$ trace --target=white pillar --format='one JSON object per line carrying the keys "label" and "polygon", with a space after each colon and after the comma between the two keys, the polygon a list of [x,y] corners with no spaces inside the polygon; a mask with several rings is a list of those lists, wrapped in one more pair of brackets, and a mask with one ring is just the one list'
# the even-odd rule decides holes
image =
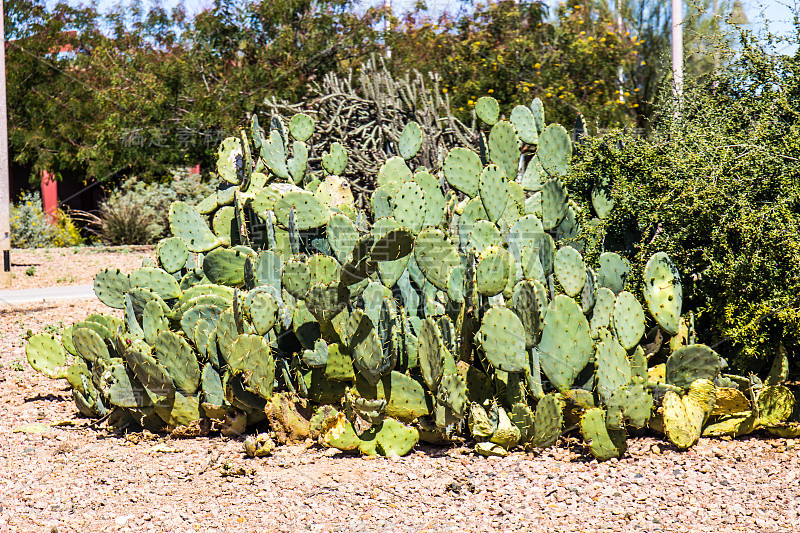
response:
{"label": "white pillar", "polygon": [[10,266],[10,249],[11,245],[10,232],[10,204],[8,138],[7,124],[5,50],[4,19],[3,4],[0,2],[0,246],[2,250],[2,268],[0,268],[0,286],[11,286],[12,278]]}
{"label": "white pillar", "polygon": [[684,81],[683,60],[683,4],[682,0],[672,0],[672,66],[674,81],[674,88],[675,94],[678,99],[682,99]]}

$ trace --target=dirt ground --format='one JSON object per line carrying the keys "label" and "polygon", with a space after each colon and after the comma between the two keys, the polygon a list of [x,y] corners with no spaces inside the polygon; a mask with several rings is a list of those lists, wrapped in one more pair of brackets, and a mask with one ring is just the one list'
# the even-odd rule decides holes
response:
{"label": "dirt ground", "polygon": [[[117,435],[78,416],[65,381],[52,381],[32,371],[24,356],[24,338],[39,331],[55,331],[94,312],[110,312],[99,301],[83,301],[0,306],[0,532],[262,532],[448,532],[475,531],[620,532],[625,531],[674,532],[793,531],[800,527],[800,442],[756,436],[735,441],[706,439],[686,453],[675,450],[666,441],[649,436],[631,438],[625,458],[597,464],[576,441],[564,440],[554,447],[536,454],[514,453],[503,459],[474,456],[468,447],[441,448],[422,446],[404,458],[363,458],[313,446],[279,448],[270,458],[248,459],[243,453],[242,440],[218,436],[183,440],[145,434]],[[37,280],[51,282],[58,276],[76,279],[74,284],[90,284],[92,271],[109,264],[134,269],[142,259],[128,257],[145,252],[65,252],[51,250],[15,255],[26,262],[37,262]]]}

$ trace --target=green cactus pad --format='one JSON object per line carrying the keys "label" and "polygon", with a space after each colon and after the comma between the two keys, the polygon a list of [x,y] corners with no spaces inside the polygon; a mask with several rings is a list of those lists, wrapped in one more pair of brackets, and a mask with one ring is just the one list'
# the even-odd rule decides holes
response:
{"label": "green cactus pad", "polygon": [[53,335],[40,333],[31,337],[26,346],[25,351],[27,359],[32,368],[46,376],[52,379],[60,379],[66,377],[66,354],[62,345]]}
{"label": "green cactus pad", "polygon": [[376,387],[364,387],[365,381],[359,380],[358,385],[359,393],[366,398],[371,399],[386,400],[385,412],[386,416],[398,419],[403,422],[409,423],[421,416],[429,414],[425,391],[419,381],[397,371],[393,371],[388,375],[383,377]]}
{"label": "green cactus pad", "polygon": [[125,305],[124,296],[131,286],[129,275],[122,272],[116,268],[108,268],[98,272],[94,278],[94,292],[98,299],[106,305],[113,308],[123,309]]}
{"label": "green cactus pad", "polygon": [[511,113],[510,120],[514,127],[521,141],[531,145],[536,145],[538,142],[538,133],[535,120],[533,114],[529,108],[524,106],[519,105],[514,108]]}
{"label": "green cactus pad", "polygon": [[525,334],[523,324],[513,311],[504,307],[494,306],[486,312],[476,337],[476,341],[482,350],[490,364],[495,368],[507,372],[523,372],[528,366],[528,359],[525,347]]}
{"label": "green cactus pad", "polygon": [[349,294],[346,288],[337,281],[328,283],[316,283],[312,284],[306,296],[305,303],[309,311],[315,318],[321,322],[328,322],[334,319],[347,305]]}
{"label": "green cactus pad", "polygon": [[515,285],[513,291],[511,301],[511,307],[520,319],[524,328],[526,343],[526,349],[530,349],[538,344],[542,330],[545,312],[547,308],[546,291],[539,281],[522,280]]}
{"label": "green cactus pad", "polygon": [[682,307],[682,287],[679,272],[665,252],[660,252],[653,255],[646,264],[643,275],[644,287],[644,297],[651,315],[655,318],[661,328],[670,335],[677,335]]}
{"label": "green cactus pad", "polygon": [[591,196],[592,206],[599,219],[607,219],[613,210],[615,203],[612,193],[611,180],[607,177],[601,177],[592,189]]}
{"label": "green cactus pad", "polygon": [[277,314],[280,303],[278,299],[273,295],[265,291],[260,291],[252,294],[246,301],[246,308],[256,332],[260,335],[265,335],[277,322]]}
{"label": "green cactus pad", "polygon": [[533,249],[537,247],[538,238],[536,236],[544,231],[542,224],[540,219],[534,215],[527,215],[518,219],[511,227],[507,236],[510,251],[518,262],[523,260],[522,253],[523,248]]}
{"label": "green cactus pad", "polygon": [[541,340],[538,347],[541,352],[541,362],[542,370],[556,388],[561,391],[571,388],[574,380],[587,364],[592,356],[594,348],[587,320],[575,301],[564,295],[557,295],[550,303],[545,317]]}
{"label": "green cactus pad", "polygon": [[530,442],[532,446],[539,448],[546,448],[555,444],[560,436],[563,423],[563,401],[559,399],[556,394],[546,394],[539,401],[536,406],[534,417],[534,422]]}
{"label": "green cactus pad", "polygon": [[686,389],[696,380],[701,379],[713,380],[718,376],[721,370],[721,361],[719,355],[713,350],[704,344],[695,344],[680,347],[669,356],[666,362],[666,383]]}
{"label": "green cactus pad", "polygon": [[423,138],[422,131],[418,123],[411,121],[404,128],[398,140],[398,151],[401,157],[405,160],[409,160],[415,157],[421,148]]}
{"label": "green cactus pad", "polygon": [[427,279],[440,290],[447,291],[451,273],[454,269],[463,268],[457,249],[448,241],[445,235],[441,230],[430,228],[425,228],[418,235],[414,244],[414,257],[418,266]]}
{"label": "green cactus pad", "polygon": [[196,355],[189,344],[181,337],[169,331],[162,331],[157,337],[153,346],[155,359],[161,366],[168,370],[177,390],[189,394],[193,394],[199,389],[201,374]]}
{"label": "green cactus pad", "polygon": [[378,190],[384,190],[392,196],[400,187],[404,182],[411,181],[413,177],[411,171],[403,158],[399,156],[395,156],[386,160],[379,170],[376,182],[378,186]]}
{"label": "green cactus pad", "polygon": [[338,142],[332,142],[329,152],[324,153],[322,157],[322,167],[329,173],[335,175],[342,175],[347,165],[348,159],[347,151],[344,146]]}
{"label": "green cactus pad", "polygon": [[541,190],[547,178],[547,176],[537,156],[533,156],[527,165],[521,179],[521,186],[526,191],[535,193]]}
{"label": "green cactus pad", "polygon": [[424,226],[439,226],[445,218],[446,202],[439,183],[439,180],[430,173],[421,169],[415,173],[412,180],[422,189],[425,199],[425,213]]}
{"label": "green cactus pad", "polygon": [[327,365],[325,369],[325,377],[330,380],[343,381],[354,381],[356,378],[353,366],[353,361],[352,356],[348,354],[345,350],[338,345],[329,346]]}
{"label": "green cactus pad", "polygon": [[598,393],[604,402],[608,403],[615,393],[631,381],[632,373],[631,366],[624,348],[610,334],[607,330],[601,330],[600,340],[597,344],[595,357],[597,369],[596,376]]}
{"label": "green cactus pad", "polygon": [[512,124],[507,121],[499,121],[493,127],[490,133],[488,141],[489,155],[489,160],[496,165],[502,168],[508,180],[512,182],[516,181],[518,171],[520,156],[520,145],[519,140]]}
{"label": "green cactus pad", "polygon": [[508,192],[506,173],[500,166],[494,165],[489,165],[483,169],[480,176],[479,185],[479,189],[481,201],[489,219],[493,222],[497,222],[502,216],[506,209]]}
{"label": "green cactus pad", "polygon": [[220,177],[227,182],[235,185],[241,182],[241,170],[244,166],[243,156],[244,156],[240,139],[236,137],[228,137],[222,141],[217,152],[217,171]]}
{"label": "green cactus pad", "polygon": [[280,198],[275,204],[275,214],[279,223],[288,228],[289,226],[289,219],[291,210],[294,209],[296,213],[295,223],[298,230],[307,230],[320,227],[326,225],[329,219],[331,214],[328,208],[312,193],[305,191],[289,191]]}
{"label": "green cactus pad", "polygon": [[300,113],[293,115],[289,122],[288,127],[290,135],[298,141],[305,142],[310,138],[314,130],[314,120],[309,116],[303,113]]}
{"label": "green cactus pad", "polygon": [[426,215],[426,199],[423,191],[413,180],[402,184],[394,198],[394,204],[393,217],[401,226],[409,229],[414,233],[418,233],[424,224]]}
{"label": "green cactus pad", "polygon": [[[608,401],[607,425],[608,419],[613,417],[626,420],[633,426],[639,428],[644,428],[651,416],[654,403],[652,394],[642,385],[630,384],[617,390]],[[616,429],[623,429],[622,424]]]}
{"label": "green cactus pad", "polygon": [[596,298],[592,313],[591,324],[591,329],[592,337],[597,337],[601,328],[606,328],[610,329],[612,326],[612,315],[616,298],[612,290],[605,287],[599,287],[596,292]]}
{"label": "green cactus pad", "polygon": [[600,255],[596,272],[598,286],[608,288],[618,295],[624,288],[625,284],[630,268],[626,260],[614,252],[606,252]]}
{"label": "green cactus pad", "polygon": [[543,186],[541,191],[542,195],[542,221],[544,229],[549,231],[554,229],[563,221],[567,214],[568,204],[568,195],[566,189],[560,179],[552,178],[546,181]]}
{"label": "green cactus pad", "polygon": [[544,107],[541,99],[537,97],[532,102],[530,106],[531,111],[533,115],[537,131],[540,135],[542,133],[545,127],[545,116]]}
{"label": "green cactus pad", "polygon": [[491,126],[498,122],[499,114],[499,103],[495,98],[488,96],[483,96],[478,99],[475,106],[475,110],[477,115],[482,121]]}
{"label": "green cactus pad", "polygon": [[461,228],[461,223],[464,223],[463,218],[460,224],[459,231],[464,230],[464,234],[469,236],[467,242],[462,244],[465,251],[472,251],[479,255],[486,249],[493,246],[498,247],[503,245],[503,237],[495,224],[487,220],[477,220],[472,226],[471,230],[468,231],[466,227]]}
{"label": "green cactus pad", "polygon": [[580,252],[569,246],[563,246],[554,254],[554,272],[558,281],[563,288],[567,296],[574,297],[578,295],[584,287],[586,280],[586,267]]}
{"label": "green cactus pad", "polygon": [[614,306],[612,314],[614,334],[621,344],[626,350],[630,350],[637,345],[644,334],[645,326],[645,320],[644,313],[641,306],[632,293],[625,291],[621,291],[617,297]]}
{"label": "green cactus pad", "polygon": [[159,264],[164,270],[170,273],[174,273],[180,271],[186,263],[188,258],[188,250],[185,243],[179,237],[171,237],[160,240],[156,248],[156,254],[158,258]]}
{"label": "green cactus pad", "polygon": [[621,457],[627,449],[626,440],[626,436],[624,430],[619,430],[611,429],[606,426],[606,413],[604,409],[598,408],[593,408],[586,411],[581,418],[581,433],[584,439],[588,444],[591,452],[598,460],[603,461],[613,458]]}
{"label": "green cactus pad", "polygon": [[262,398],[267,399],[271,398],[275,373],[275,362],[269,344],[265,338],[259,335],[241,334],[233,344],[228,359],[229,370],[234,374],[241,375],[243,383],[249,390]]}
{"label": "green cactus pad", "polygon": [[108,349],[102,337],[92,329],[85,327],[81,327],[74,330],[72,336],[72,342],[79,356],[88,362],[93,363],[110,361],[110,357]]}
{"label": "green cactus pad", "polygon": [[494,296],[502,292],[508,283],[510,273],[510,263],[511,259],[507,249],[496,246],[491,246],[483,251],[479,257],[477,266],[475,271],[476,289],[479,293],[488,296]]}
{"label": "green cactus pad", "polygon": [[565,128],[558,124],[549,124],[541,133],[538,140],[538,145],[537,156],[547,174],[556,177],[565,175],[567,173],[572,156],[572,143],[569,135]]}
{"label": "green cactus pad", "polygon": [[238,234],[238,228],[235,227],[235,208],[231,206],[226,206],[217,210],[212,220],[212,228],[214,232],[223,244],[227,246],[231,246],[231,236]]}
{"label": "green cactus pad", "polygon": [[301,184],[307,172],[308,156],[308,147],[304,142],[298,141],[294,141],[292,148],[293,153],[293,157],[287,161],[287,169],[293,183],[296,184]]}
{"label": "green cactus pad", "polygon": [[208,304],[199,304],[189,308],[182,316],[180,321],[182,330],[188,339],[193,339],[195,329],[198,322],[204,320],[214,324],[218,322],[220,316],[224,309],[218,305]]}
{"label": "green cactus pad", "polygon": [[288,180],[290,177],[286,163],[285,141],[281,134],[276,130],[270,131],[268,140],[261,145],[260,154],[268,168],[279,178]]}
{"label": "green cactus pad", "polygon": [[331,216],[326,229],[326,234],[330,245],[337,258],[340,262],[344,262],[349,253],[352,251],[359,238],[359,233],[355,226],[349,218],[339,213],[336,213]]}
{"label": "green cactus pad", "polygon": [[435,392],[438,388],[444,370],[445,360],[445,355],[441,337],[441,333],[435,321],[431,318],[426,318],[419,332],[418,345],[418,355],[420,368],[424,380],[430,391]]}
{"label": "green cactus pad", "polygon": [[480,156],[473,151],[466,148],[458,147],[451,150],[445,159],[443,168],[445,177],[450,185],[470,197],[475,197],[479,191],[479,183],[482,167]]}
{"label": "green cactus pad", "polygon": [[169,214],[170,229],[173,235],[183,240],[190,252],[206,252],[215,249],[223,243],[220,240],[209,228],[206,222],[200,214],[187,203],[180,201],[176,201],[171,204]]}
{"label": "green cactus pad", "polygon": [[225,248],[219,248],[208,253],[205,257],[203,263],[203,271],[205,275],[212,283],[234,287],[244,285],[244,266],[245,262],[250,255],[235,249]]}
{"label": "green cactus pad", "polygon": [[378,454],[385,456],[403,456],[410,452],[419,440],[419,432],[416,428],[407,426],[396,420],[389,418],[384,420],[376,435],[376,450]]}
{"label": "green cactus pad", "polygon": [[169,321],[163,309],[156,300],[150,300],[145,306],[142,318],[142,326],[145,342],[152,345],[160,332],[169,329]]}
{"label": "green cactus pad", "polygon": [[355,367],[368,382],[373,385],[377,384],[381,377],[381,372],[384,360],[384,353],[376,330],[370,318],[359,309],[355,309],[347,322],[345,327],[347,332],[346,341],[349,349],[352,354]]}
{"label": "green cactus pad", "polygon": [[158,268],[144,267],[131,272],[130,280],[132,287],[148,288],[157,294],[163,299],[170,299],[179,297],[182,292],[178,283],[174,276]]}
{"label": "green cactus pad", "polygon": [[679,448],[684,449],[688,448],[695,444],[700,438],[703,426],[711,413],[715,400],[715,388],[712,382],[706,379],[698,379],[692,383],[687,394],[682,397],[673,391],[667,391],[662,401],[663,417],[663,422],[666,435],[670,442]]}

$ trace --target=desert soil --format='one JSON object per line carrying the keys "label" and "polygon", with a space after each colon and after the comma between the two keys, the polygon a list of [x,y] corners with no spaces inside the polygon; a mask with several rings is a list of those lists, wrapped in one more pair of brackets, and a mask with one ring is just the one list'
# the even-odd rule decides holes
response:
{"label": "desert soil", "polygon": [[[84,301],[0,306],[0,532],[262,532],[270,531],[413,532],[510,531],[587,532],[659,531],[668,532],[791,531],[800,528],[800,442],[759,435],[734,441],[705,439],[688,451],[680,452],[658,437],[644,436],[629,438],[629,451],[624,458],[597,464],[575,440],[566,439],[541,453],[513,453],[504,459],[474,456],[468,447],[441,448],[422,446],[404,458],[361,458],[315,447],[281,447],[269,458],[249,459],[243,454],[242,440],[217,436],[180,440],[146,434],[119,435],[78,416],[65,382],[52,381],[32,371],[24,356],[24,339],[33,332],[54,331],[93,312],[110,312],[99,301]],[[109,251],[86,249],[77,252],[56,250],[16,253],[14,259],[37,265],[36,276],[25,276],[26,287],[47,286],[60,278],[72,279],[71,284],[89,284],[92,270],[111,265],[134,269],[151,250]]]}

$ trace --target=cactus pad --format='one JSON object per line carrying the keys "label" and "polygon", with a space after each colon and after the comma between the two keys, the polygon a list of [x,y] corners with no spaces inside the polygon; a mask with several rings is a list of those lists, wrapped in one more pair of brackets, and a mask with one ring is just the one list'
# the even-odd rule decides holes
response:
{"label": "cactus pad", "polygon": [[450,185],[470,197],[475,197],[479,191],[479,181],[482,169],[481,159],[479,155],[473,151],[465,148],[458,147],[451,149],[444,161],[444,174],[446,179]]}
{"label": "cactus pad", "polygon": [[636,346],[644,334],[645,330],[644,313],[640,304],[632,293],[623,290],[616,298],[612,314],[614,333],[624,349],[629,350]]}
{"label": "cactus pad", "polygon": [[644,297],[651,315],[655,318],[661,328],[670,335],[676,335],[678,331],[682,306],[682,287],[679,273],[669,257],[663,251],[653,255],[647,263],[643,274],[644,286]]}
{"label": "cactus pad", "polygon": [[569,246],[563,246],[555,253],[553,266],[556,277],[558,281],[564,289],[567,296],[574,297],[578,295],[584,287],[586,280],[586,267],[580,252]]}
{"label": "cactus pad", "polygon": [[542,370],[556,388],[562,391],[571,388],[574,380],[589,361],[594,349],[593,343],[586,318],[574,300],[564,295],[557,295],[550,303],[545,317],[541,340],[538,347],[541,352],[541,362]]}
{"label": "cactus pad", "polygon": [[475,106],[475,110],[477,115],[482,121],[491,126],[498,122],[499,116],[499,103],[495,98],[488,96],[483,96],[478,99]]}
{"label": "cactus pad", "polygon": [[476,340],[489,362],[494,368],[507,372],[523,372],[528,366],[528,360],[525,348],[525,336],[523,324],[513,311],[504,307],[494,306],[488,310],[484,316],[480,329],[476,336]]}
{"label": "cactus pad", "polygon": [[220,240],[209,228],[202,216],[193,208],[185,202],[178,201],[172,203],[170,207],[169,216],[170,228],[173,235],[183,240],[189,251],[196,252],[206,252],[218,247],[223,243]]}

